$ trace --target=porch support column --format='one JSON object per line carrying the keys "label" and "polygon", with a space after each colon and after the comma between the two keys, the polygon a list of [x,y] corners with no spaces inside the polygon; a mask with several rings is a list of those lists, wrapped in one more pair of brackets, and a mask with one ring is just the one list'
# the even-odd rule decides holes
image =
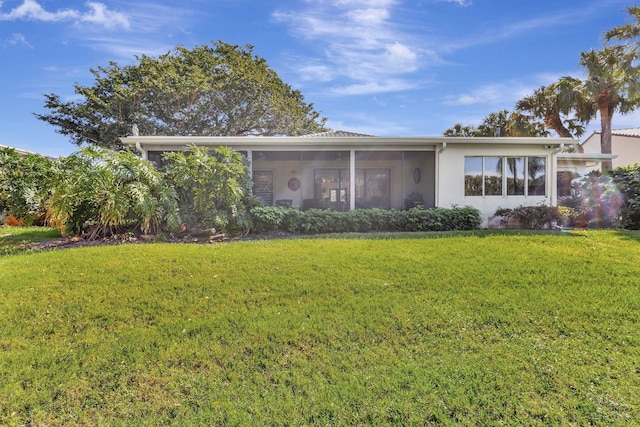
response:
{"label": "porch support column", "polygon": [[[247,158],[249,165],[249,176],[251,181],[253,181],[253,153],[251,149],[247,150]],[[252,184],[251,193],[253,196],[253,186]]]}
{"label": "porch support column", "polygon": [[349,182],[350,190],[349,188],[350,198],[350,210],[355,210],[356,204],[356,185],[355,181],[356,177],[356,165],[355,150],[351,149],[350,152],[350,178]]}

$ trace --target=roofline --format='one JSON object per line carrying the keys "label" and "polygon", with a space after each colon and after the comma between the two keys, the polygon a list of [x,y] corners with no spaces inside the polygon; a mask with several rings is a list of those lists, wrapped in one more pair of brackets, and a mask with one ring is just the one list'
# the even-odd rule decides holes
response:
{"label": "roofline", "polygon": [[558,160],[576,160],[595,161],[599,161],[612,160],[618,157],[618,155],[614,154],[590,153],[558,153],[557,156]]}
{"label": "roofline", "polygon": [[395,148],[401,146],[439,146],[443,144],[456,144],[543,145],[552,148],[556,146],[577,145],[578,141],[571,138],[558,138],[488,137],[419,137],[369,137],[365,136],[355,137],[324,137],[302,136],[293,137],[281,136],[188,136],[129,136],[120,138],[121,142],[126,145],[137,146],[161,146],[184,145],[213,146],[223,145],[244,148],[284,147],[288,148],[301,147],[338,147],[344,149],[350,146],[355,147],[388,147]]}

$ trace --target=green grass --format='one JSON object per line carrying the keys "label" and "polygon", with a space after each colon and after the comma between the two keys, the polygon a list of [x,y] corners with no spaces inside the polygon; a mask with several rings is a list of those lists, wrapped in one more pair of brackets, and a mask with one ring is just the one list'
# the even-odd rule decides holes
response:
{"label": "green grass", "polygon": [[60,237],[60,233],[54,229],[41,227],[14,227],[4,225],[6,226],[0,226],[0,256],[4,255],[13,254],[24,251],[24,244],[39,242]]}
{"label": "green grass", "polygon": [[640,419],[640,232],[513,233],[478,232],[433,239],[311,239],[245,242],[211,246],[170,244],[108,246],[12,255],[0,257],[0,425],[426,425],[626,425]]}

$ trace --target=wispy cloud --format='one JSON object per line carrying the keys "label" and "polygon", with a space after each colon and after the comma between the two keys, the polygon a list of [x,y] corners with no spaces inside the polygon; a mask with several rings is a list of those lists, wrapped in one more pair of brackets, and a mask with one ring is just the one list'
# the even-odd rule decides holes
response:
{"label": "wispy cloud", "polygon": [[422,48],[411,35],[403,31],[393,20],[394,7],[399,3],[395,0],[318,0],[314,2],[308,2],[308,8],[295,11],[276,11],[272,16],[278,22],[285,23],[296,36],[319,46],[316,57],[302,59],[298,62],[297,71],[305,81],[317,76],[324,82],[332,81],[341,83],[334,86],[332,91],[336,94],[368,94],[406,90],[416,86],[403,76],[418,71],[426,55],[437,61],[436,54]]}
{"label": "wispy cloud", "polygon": [[7,39],[0,41],[0,46],[5,48],[20,45],[28,48],[32,48],[31,44],[29,43],[24,35],[19,33],[15,33]]}
{"label": "wispy cloud", "polygon": [[557,80],[561,75],[557,75],[543,74],[545,75],[526,76],[519,80],[514,80],[498,83],[491,83],[480,86],[470,91],[458,94],[444,96],[443,104],[449,106],[460,106],[483,105],[492,106],[496,108],[505,108],[512,109],[517,101],[531,94],[537,88],[543,85],[547,85]]}
{"label": "wispy cloud", "polygon": [[460,6],[469,6],[473,3],[472,2],[471,0],[435,0],[441,2],[454,3],[459,5]]}
{"label": "wispy cloud", "polygon": [[[69,8],[52,11],[47,10],[35,0],[23,0],[23,3],[8,12],[4,13],[0,12],[0,21],[24,20],[29,21],[56,22],[68,22],[92,24],[104,27],[108,29],[129,29],[130,25],[128,17],[122,13],[110,10],[102,3],[96,2],[86,2],[87,9],[83,11]],[[0,7],[2,6],[2,2],[0,2]]]}

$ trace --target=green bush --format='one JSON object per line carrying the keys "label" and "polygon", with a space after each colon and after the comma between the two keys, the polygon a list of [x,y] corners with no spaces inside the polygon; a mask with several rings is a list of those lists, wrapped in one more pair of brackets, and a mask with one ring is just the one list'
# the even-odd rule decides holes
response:
{"label": "green bush", "polygon": [[61,231],[79,233],[93,225],[92,237],[111,234],[123,227],[139,228],[143,233],[156,232],[163,228],[176,228],[179,224],[179,218],[175,192],[166,184],[161,175],[151,163],[127,151],[119,153],[101,148],[85,147],[73,155],[63,159],[58,164],[55,177],[51,182],[51,194],[48,200],[49,210],[48,214],[52,224]]}
{"label": "green bush", "polygon": [[53,178],[56,160],[28,153],[22,156],[13,148],[0,148],[0,213],[5,213],[21,219],[26,223],[30,224],[44,218],[46,211],[46,201],[49,195],[49,181]]}
{"label": "green bush", "polygon": [[640,229],[640,166],[636,164],[632,166],[617,168],[610,172],[611,177],[622,199],[620,214],[620,226],[627,229]]}
{"label": "green bush", "polygon": [[406,211],[375,209],[360,209],[344,212],[329,210],[311,209],[304,211],[294,208],[287,208],[275,206],[252,208],[251,213],[254,233],[261,233],[279,230],[300,234],[311,234],[353,232],[388,231],[436,231],[467,230],[479,228],[481,221],[479,210],[470,207],[446,209],[442,208],[428,208],[416,207]]}
{"label": "green bush", "polygon": [[552,227],[561,221],[562,217],[558,207],[541,205],[535,206],[521,206],[512,209],[508,208],[498,209],[494,214],[503,218],[502,223],[505,225],[510,225],[518,228],[535,229],[542,229]]}
{"label": "green bush", "polygon": [[202,147],[193,146],[184,151],[165,154],[163,172],[166,181],[175,188],[178,195],[179,205],[182,218],[188,225],[207,228],[215,227],[227,233],[235,234],[250,229],[250,217],[248,213],[254,200],[251,196],[251,182],[248,166],[240,153],[225,147],[218,147],[212,150]]}

